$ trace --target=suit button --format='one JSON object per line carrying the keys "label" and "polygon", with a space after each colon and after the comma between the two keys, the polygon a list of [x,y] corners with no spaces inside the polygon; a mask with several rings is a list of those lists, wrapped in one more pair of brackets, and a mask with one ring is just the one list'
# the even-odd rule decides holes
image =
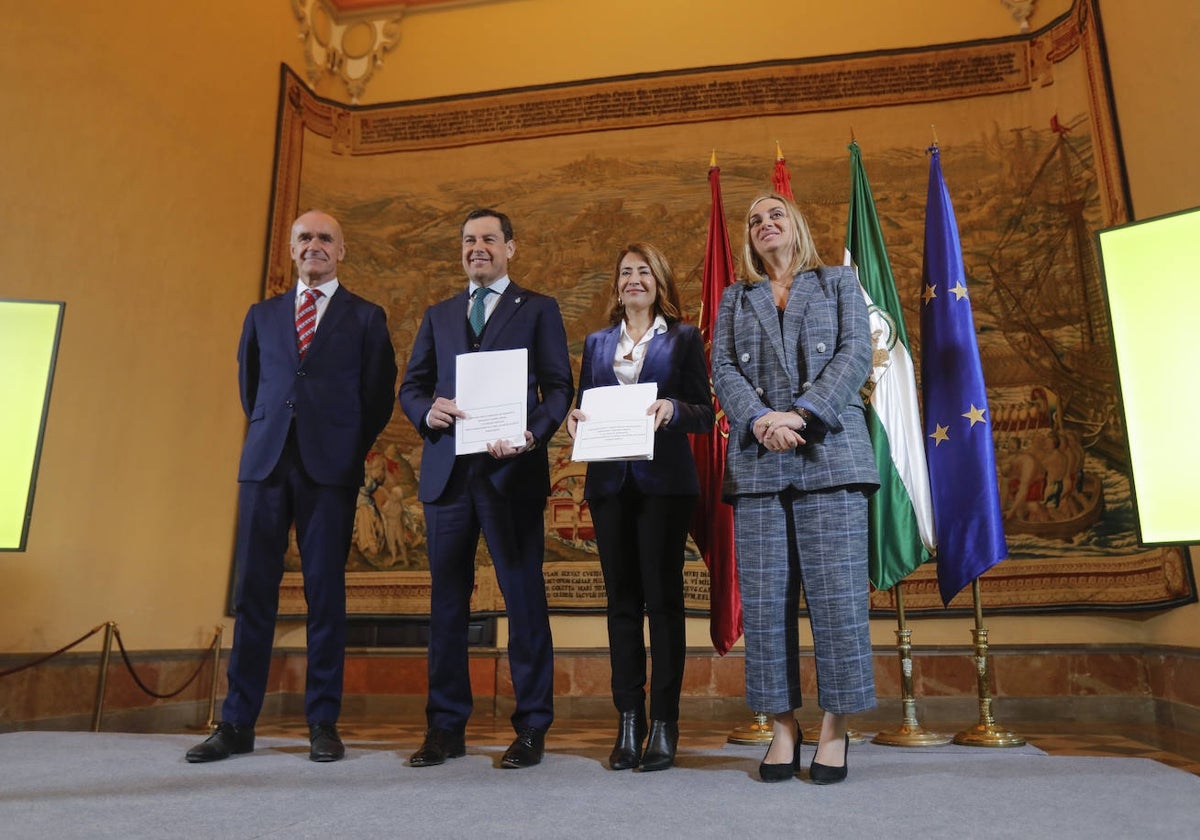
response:
{"label": "suit button", "polygon": [[301,369],[296,371],[296,375],[299,377],[303,377],[306,376],[306,371],[305,371]]}
{"label": "suit button", "polygon": [[750,354],[748,353],[743,353],[739,359],[743,362],[748,362],[750,359]]}
{"label": "suit button", "polygon": [[755,389],[756,395],[761,396],[762,396],[764,390],[760,387]]}
{"label": "suit button", "polygon": [[295,405],[294,401],[292,400],[288,400],[285,402],[285,406],[289,409],[294,409]]}
{"label": "suit button", "polygon": [[816,350],[819,352],[824,353],[826,349],[826,343],[821,342],[816,345]]}

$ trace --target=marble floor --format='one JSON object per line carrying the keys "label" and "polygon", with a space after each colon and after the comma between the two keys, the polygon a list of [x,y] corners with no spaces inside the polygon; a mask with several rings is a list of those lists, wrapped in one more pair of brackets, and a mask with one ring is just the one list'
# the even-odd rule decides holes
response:
{"label": "marble floor", "polygon": [[[1041,722],[1008,727],[1011,731],[1024,737],[1031,744],[1052,755],[1145,757],[1200,776],[1200,736],[1152,726],[1129,725],[1118,728],[1110,724],[1101,726],[1059,722]],[[380,743],[405,756],[420,745],[424,728],[423,721],[408,719],[402,720],[348,720],[338,725],[344,741]],[[611,747],[615,731],[615,721],[559,719],[548,734],[547,748],[571,750],[604,756]],[[740,722],[724,720],[680,721],[680,748],[719,748]],[[467,729],[467,743],[482,746],[506,746],[513,736],[509,721],[476,713]],[[255,729],[261,737],[305,738],[308,730],[301,719],[263,718]]]}

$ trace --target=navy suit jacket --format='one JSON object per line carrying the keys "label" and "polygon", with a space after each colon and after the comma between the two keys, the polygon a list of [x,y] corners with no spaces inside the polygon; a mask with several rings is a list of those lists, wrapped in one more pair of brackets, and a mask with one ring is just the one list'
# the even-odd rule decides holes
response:
{"label": "navy suit jacket", "polygon": [[239,469],[238,481],[262,481],[270,475],[281,455],[292,423],[305,472],[318,484],[361,487],[365,455],[393,414],[397,369],[384,309],[339,286],[328,302],[304,361],[299,358],[295,326],[295,289],[251,306],[245,318],[238,354],[241,401],[249,423]]}
{"label": "navy suit jacket", "polygon": [[[652,495],[698,495],[699,485],[688,434],[710,432],[715,418],[702,337],[696,327],[676,322],[669,324],[666,332],[655,336],[648,342],[639,381],[658,383],[658,398],[673,400],[675,410],[671,420],[655,432],[654,459],[646,461],[593,462],[588,464],[584,494],[586,499],[615,495],[630,474],[641,492]],[[619,384],[614,371],[613,363],[620,335],[620,324],[588,335],[585,341],[580,380],[580,395],[589,388]]]}
{"label": "navy suit jacket", "polygon": [[[510,281],[488,320],[478,350],[493,351],[526,348],[528,352],[527,391],[527,426],[539,445],[510,459],[493,459],[485,455],[483,468],[495,489],[511,497],[545,498],[550,490],[548,459],[545,446],[569,411],[574,388],[563,321],[556,301],[551,297],[520,288]],[[465,291],[429,307],[425,312],[399,392],[400,406],[424,440],[417,496],[424,503],[437,502],[445,489],[455,463],[455,428],[430,429],[424,421],[436,398],[456,399],[456,356],[472,351],[467,321],[468,295]]]}
{"label": "navy suit jacket", "polygon": [[[871,369],[873,347],[864,295],[853,269],[837,266],[799,273],[794,277],[782,327],[769,282],[731,284],[723,294],[716,321],[712,351],[713,381],[716,395],[729,420],[730,430],[723,493],[727,501],[741,494],[778,493],[789,486],[804,491],[858,485],[871,489],[879,484],[860,391]],[[770,453],[758,443],[750,428],[750,419],[765,409],[788,411],[798,404],[810,406],[815,421],[803,436],[808,442],[787,453]]]}

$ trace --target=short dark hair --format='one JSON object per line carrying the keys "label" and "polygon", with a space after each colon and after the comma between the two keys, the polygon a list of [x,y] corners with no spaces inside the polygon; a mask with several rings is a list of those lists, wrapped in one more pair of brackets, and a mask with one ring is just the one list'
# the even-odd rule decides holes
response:
{"label": "short dark hair", "polygon": [[465,227],[466,223],[472,220],[480,218],[491,217],[496,218],[499,222],[505,241],[511,241],[514,235],[511,220],[505,214],[495,210],[487,208],[478,208],[468,213],[460,229],[460,234]]}

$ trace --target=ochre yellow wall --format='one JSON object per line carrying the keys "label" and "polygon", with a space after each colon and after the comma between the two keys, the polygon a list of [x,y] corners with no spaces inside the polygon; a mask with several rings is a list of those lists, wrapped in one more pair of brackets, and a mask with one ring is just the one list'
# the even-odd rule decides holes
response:
{"label": "ochre yellow wall", "polygon": [[202,647],[222,617],[232,547],[236,461],[244,428],[236,390],[236,344],[245,307],[261,296],[261,271],[272,166],[279,63],[296,36],[288,4],[216,0],[199,4],[136,0],[107,3],[42,0],[6,7],[0,32],[0,101],[6,124],[0,138],[4,267],[0,274],[0,297],[63,299],[67,305],[27,552],[0,554],[0,651],[53,650],[104,620],[117,620],[126,645],[138,649]]}
{"label": "ochre yellow wall", "polygon": [[[946,43],[1017,34],[1017,25],[998,0],[863,0],[859,2],[781,2],[762,5],[730,0],[487,0],[457,10],[413,12],[402,20],[400,45],[387,57],[385,71],[367,90],[363,103],[398,100],[647,72]],[[1070,0],[1040,0],[1033,27],[1052,19],[1070,6]],[[319,89],[331,96],[342,96],[334,85]]]}
{"label": "ochre yellow wall", "polygon": [[[0,274],[0,297],[65,299],[68,305],[28,551],[0,556],[0,653],[54,649],[100,621],[116,620],[130,649],[202,648],[224,612],[233,530],[236,462],[244,427],[236,397],[234,352],[243,310],[258,297],[272,160],[278,64],[305,69],[289,0],[211,0],[201,6],[145,0],[101,4],[40,0],[7,12],[0,36],[0,103],[9,123],[0,138],[5,170],[0,206],[7,269]],[[1017,27],[998,0],[749,5],[721,0],[505,0],[409,15],[402,24],[402,39],[362,98],[369,103],[661,70],[941,43],[1014,34]],[[1200,9],[1188,0],[1105,1],[1102,6],[1135,212],[1142,217],[1200,203],[1200,163],[1189,153],[1200,122],[1191,82],[1200,75]],[[1160,616],[1131,619],[1084,617],[988,618],[993,644],[1146,642],[1195,646],[1200,608],[1192,605]],[[603,621],[593,617],[554,617],[557,646],[602,647]],[[969,621],[959,620],[913,621],[915,644],[969,644]],[[1070,7],[1069,0],[1040,0],[1031,24],[1038,27]],[[872,628],[877,644],[893,643],[892,622],[880,621]],[[303,645],[302,626],[281,627],[281,644]],[[706,621],[689,624],[689,643],[707,645]],[[328,79],[317,92],[344,101],[344,90]]]}

